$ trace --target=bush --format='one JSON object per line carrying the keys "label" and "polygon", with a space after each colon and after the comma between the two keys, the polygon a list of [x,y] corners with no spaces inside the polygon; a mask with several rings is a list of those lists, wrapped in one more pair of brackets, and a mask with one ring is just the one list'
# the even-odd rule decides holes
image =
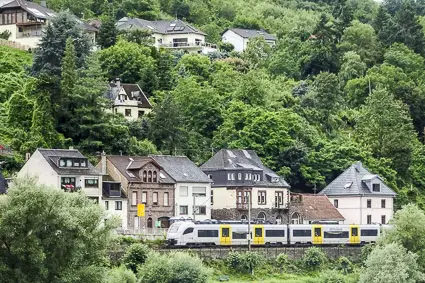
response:
{"label": "bush", "polygon": [[288,255],[283,253],[282,253],[278,255],[276,259],[276,262],[280,268],[281,267],[287,265],[289,262]]}
{"label": "bush", "polygon": [[335,270],[329,270],[322,272],[320,276],[321,280],[322,283],[345,283],[346,281],[343,275],[337,271]]}
{"label": "bush", "polygon": [[249,252],[249,251],[244,253],[230,252],[227,257],[226,260],[227,265],[229,269],[235,270],[242,273],[252,273],[254,269],[259,267],[264,264],[264,258],[259,254],[255,252]]}
{"label": "bush", "polygon": [[363,265],[366,261],[369,255],[375,247],[376,246],[373,242],[362,247],[361,252],[361,261]]}
{"label": "bush", "polygon": [[340,257],[337,261],[337,269],[341,271],[343,274],[347,274],[352,272],[353,270],[353,265],[349,259],[345,257]]}
{"label": "bush", "polygon": [[226,263],[229,269],[239,269],[241,262],[241,254],[237,252],[229,252],[226,258]]}
{"label": "bush", "polygon": [[190,283],[202,283],[207,282],[209,274],[209,269],[205,267],[199,257],[195,256],[191,256],[186,253],[179,252],[162,255],[153,251],[149,256],[145,264],[140,266],[139,267],[138,274],[140,274],[140,282],[147,283],[175,283],[179,282]]}
{"label": "bush", "polygon": [[144,264],[147,258],[150,251],[150,250],[147,245],[135,243],[137,244],[134,244],[130,245],[123,257],[122,262],[126,267],[130,269],[135,273],[137,273],[137,267],[142,264]]}
{"label": "bush", "polygon": [[316,270],[323,266],[326,261],[326,256],[319,247],[311,247],[306,250],[306,251],[302,259],[303,265],[308,269],[312,270]]}
{"label": "bush", "polygon": [[112,269],[109,273],[105,282],[106,283],[136,283],[137,279],[135,275],[131,270],[127,269],[123,266],[120,266],[122,267]]}

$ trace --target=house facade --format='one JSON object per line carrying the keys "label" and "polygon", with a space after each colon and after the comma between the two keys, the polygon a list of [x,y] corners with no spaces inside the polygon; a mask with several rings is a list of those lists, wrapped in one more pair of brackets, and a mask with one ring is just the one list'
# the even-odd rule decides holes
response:
{"label": "house facade", "polygon": [[339,224],[343,224],[345,219],[337,209],[331,203],[326,195],[298,194],[291,193],[290,210],[288,223],[293,224],[311,224],[320,223]]}
{"label": "house facade", "polygon": [[98,170],[88,161],[88,159],[77,150],[73,149],[37,149],[30,157],[18,173],[17,177],[24,178],[35,178],[37,184],[41,184],[54,187],[69,192],[81,190],[91,199],[99,203],[102,195],[101,185],[102,183],[102,176]]}
{"label": "house facade", "polygon": [[[174,205],[175,201],[174,190],[175,182],[163,169],[155,160],[150,157],[131,156],[109,156],[103,155],[101,160],[97,167],[104,175],[108,175],[114,182],[119,183],[123,192],[128,197],[127,216],[127,228],[137,230],[148,228],[168,228],[169,224],[169,220],[174,214]],[[145,216],[137,216],[138,204],[145,204]]]}
{"label": "house facade", "polygon": [[107,93],[107,97],[110,101],[112,105],[111,111],[115,114],[122,114],[126,119],[130,120],[134,120],[142,117],[142,116],[151,112],[153,108],[149,100],[138,84],[133,84],[121,83],[120,79],[117,79],[109,84],[109,89]]}
{"label": "house facade", "polygon": [[[13,0],[0,6],[0,33],[8,30],[11,34],[8,40],[11,41],[16,42],[28,48],[36,48],[38,45],[42,37],[43,31],[51,19],[55,17],[56,13],[52,10],[47,8],[45,5],[40,5],[34,2],[22,0]],[[96,44],[96,37],[97,29],[77,19],[77,20],[81,25],[84,31],[88,36],[94,47]]]}
{"label": "house facade", "polygon": [[262,37],[268,43],[273,47],[276,43],[276,38],[272,35],[262,30],[255,30],[235,28],[231,28],[226,30],[222,35],[222,41],[226,43],[230,43],[234,46],[234,50],[238,52],[243,52],[247,47],[250,39],[258,37]]}
{"label": "house facade", "polygon": [[360,161],[352,165],[321,191],[318,195],[326,195],[332,203],[345,218],[344,224],[387,224],[389,220],[393,217],[394,208],[393,204],[396,193],[388,187],[380,176],[371,173],[363,166]]}
{"label": "house facade", "polygon": [[141,19],[124,17],[116,23],[118,30],[135,30],[139,29],[151,31],[152,43],[156,48],[163,48],[183,50],[189,53],[201,53],[206,54],[217,50],[216,45],[208,43],[205,40],[206,34],[192,26],[180,20],[167,20],[149,21]]}
{"label": "house facade", "polygon": [[188,158],[184,156],[151,155],[151,157],[172,177],[175,182],[175,207],[174,216],[178,218],[191,218],[195,221],[202,221],[207,219],[211,219],[211,184],[212,180]]}
{"label": "house facade", "polygon": [[217,220],[230,219],[239,220],[248,218],[248,201],[250,202],[251,208],[251,219],[258,219],[275,223],[287,223],[289,207],[290,187],[285,180],[263,164],[255,152],[251,150],[227,150],[223,149],[218,152],[200,168],[212,179],[211,191],[212,219],[219,219]]}

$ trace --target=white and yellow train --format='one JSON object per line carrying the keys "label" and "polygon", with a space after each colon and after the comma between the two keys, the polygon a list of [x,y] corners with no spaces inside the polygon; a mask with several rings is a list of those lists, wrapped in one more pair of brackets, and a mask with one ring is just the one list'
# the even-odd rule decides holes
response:
{"label": "white and yellow train", "polygon": [[247,223],[231,223],[225,224],[221,223],[217,224],[205,223],[183,222],[176,222],[171,225],[167,234],[167,242],[168,246],[174,246],[178,247],[187,246],[191,247],[196,246],[241,246],[248,245],[248,237],[251,236],[251,244],[254,246],[279,246],[302,245],[360,245],[375,242],[380,234],[380,225],[345,225],[323,224],[278,225],[272,224],[251,224],[249,233]]}

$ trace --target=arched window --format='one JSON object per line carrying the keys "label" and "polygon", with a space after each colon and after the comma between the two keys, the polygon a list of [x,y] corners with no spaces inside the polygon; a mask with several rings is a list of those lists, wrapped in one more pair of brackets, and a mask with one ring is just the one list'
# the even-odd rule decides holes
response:
{"label": "arched window", "polygon": [[291,217],[291,224],[300,224],[301,220],[300,222],[300,215],[296,212],[294,212]]}
{"label": "arched window", "polygon": [[152,218],[149,217],[147,220],[147,228],[153,228],[153,223]]}
{"label": "arched window", "polygon": [[152,171],[148,171],[148,182],[152,182]]}
{"label": "arched window", "polygon": [[276,224],[281,224],[282,222],[282,216],[281,215],[277,215],[276,218]]}
{"label": "arched window", "polygon": [[155,171],[153,171],[153,182],[156,183],[157,181],[157,172]]}
{"label": "arched window", "polygon": [[242,215],[241,218],[241,220],[248,220],[248,219],[247,215]]}
{"label": "arched window", "polygon": [[238,180],[242,180],[242,173],[238,173]]}
{"label": "arched window", "polygon": [[143,172],[143,182],[147,182],[147,172],[145,169]]}
{"label": "arched window", "polygon": [[259,219],[265,221],[266,219],[266,214],[264,212],[260,212],[257,217]]}

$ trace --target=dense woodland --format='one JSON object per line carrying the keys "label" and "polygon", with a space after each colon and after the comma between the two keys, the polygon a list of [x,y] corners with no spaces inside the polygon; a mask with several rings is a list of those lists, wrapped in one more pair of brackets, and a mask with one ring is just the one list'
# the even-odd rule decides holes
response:
{"label": "dense woodland", "polygon": [[[321,189],[353,162],[361,160],[372,172],[380,174],[399,194],[399,203],[414,201],[425,208],[425,148],[423,144],[425,121],[424,31],[425,17],[425,0],[387,0],[380,4],[371,0],[325,0],[321,1],[281,0],[140,0],[84,1],[50,0],[48,6],[58,11],[64,10],[46,30],[40,48],[31,54],[0,46],[0,142],[10,146],[15,155],[5,157],[4,171],[10,175],[22,166],[26,152],[32,152],[38,147],[63,148],[73,146],[94,159],[103,151],[109,154],[143,154],[156,153],[186,155],[199,164],[207,160],[214,151],[223,148],[247,148],[256,150],[265,163],[287,179],[294,191],[312,192],[313,188]],[[221,50],[207,56],[157,50],[149,46],[149,35],[144,31],[118,33],[114,26],[115,20],[127,15],[153,20],[179,17],[208,33],[207,41],[221,45]],[[111,106],[105,97],[108,81],[118,77],[128,83],[139,83],[154,105],[154,111],[142,120],[127,122],[124,118],[104,111]],[[242,55],[231,51],[232,47],[220,42],[220,34],[228,27],[263,29],[279,37],[277,44],[273,49],[260,38],[251,41],[247,50]],[[95,18],[104,21],[98,38],[103,50],[93,52],[70,12],[87,20]]]}

